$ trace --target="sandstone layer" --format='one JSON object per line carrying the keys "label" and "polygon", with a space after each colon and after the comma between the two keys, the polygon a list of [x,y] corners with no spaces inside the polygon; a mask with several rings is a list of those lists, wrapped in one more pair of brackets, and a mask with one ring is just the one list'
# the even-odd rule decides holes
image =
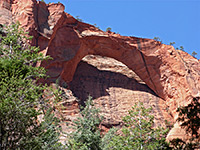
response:
{"label": "sandstone layer", "polygon": [[156,126],[165,126],[165,121],[167,117],[169,122],[173,119],[169,112],[167,112],[168,107],[163,100],[156,95],[136,74],[125,65],[113,59],[107,57],[103,57],[91,55],[88,55],[79,63],[77,68],[73,80],[69,83],[70,88],[76,97],[83,100],[87,100],[88,94],[94,98],[94,101],[97,107],[101,109],[101,113],[105,118],[102,125],[108,128],[112,126],[120,127],[122,124],[121,118],[127,114],[127,112],[135,103],[140,101],[143,102],[146,107],[152,107],[153,109],[152,114],[155,118]]}
{"label": "sandstone layer", "polygon": [[[175,50],[173,46],[163,44],[156,40],[127,36],[123,36],[110,32],[103,32],[94,26],[78,21],[69,14],[64,12],[64,7],[61,3],[55,4],[47,4],[33,0],[1,0],[0,3],[1,24],[19,21],[21,25],[34,39],[30,42],[32,45],[39,46],[43,55],[50,55],[53,59],[53,60],[39,64],[48,69],[48,74],[51,78],[47,82],[55,82],[55,80],[59,78],[61,86],[66,84],[73,85],[73,78],[78,65],[83,58],[88,55],[98,55],[113,58],[121,62],[138,75],[139,78],[160,98],[168,107],[175,121],[177,116],[176,111],[177,107],[189,104],[193,97],[200,97],[200,65],[199,61],[185,52],[177,50]],[[177,131],[179,132],[179,127],[177,123],[169,134],[168,138],[176,137]],[[116,100],[116,104],[123,105],[123,97]],[[110,84],[115,84],[114,79]],[[112,75],[108,76],[112,81]],[[106,89],[112,91],[112,88]],[[135,82],[130,81],[130,84]],[[165,111],[162,108],[161,111]]]}

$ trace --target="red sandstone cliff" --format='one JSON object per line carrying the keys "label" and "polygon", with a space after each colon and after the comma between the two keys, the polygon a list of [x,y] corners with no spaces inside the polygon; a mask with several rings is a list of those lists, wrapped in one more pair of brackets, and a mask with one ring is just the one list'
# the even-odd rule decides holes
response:
{"label": "red sandstone cliff", "polygon": [[[159,99],[157,103],[162,103],[162,105],[156,104],[161,114],[166,114],[167,109],[164,109],[164,104],[168,107],[175,120],[177,116],[175,112],[177,107],[188,104],[193,97],[200,96],[200,65],[199,61],[183,51],[175,50],[173,46],[162,44],[154,40],[134,37],[123,36],[113,33],[104,32],[91,25],[78,21],[68,14],[64,12],[64,6],[61,4],[47,4],[33,0],[0,0],[0,6],[1,24],[19,21],[22,27],[34,37],[30,44],[41,47],[41,52],[45,55],[50,55],[53,59],[52,61],[42,62],[42,65],[48,69],[48,74],[51,78],[46,82],[53,82],[59,78],[61,85],[68,83],[73,88],[76,84],[73,78],[80,61],[87,55],[96,55],[105,56],[116,59],[126,65],[130,69],[136,73],[139,77],[154,93],[153,95],[159,96]],[[125,105],[122,97],[120,97],[119,91],[113,92],[113,88],[105,88],[105,90],[110,90],[112,94],[117,93],[114,98],[116,106],[120,103],[120,111],[123,107],[127,109],[132,105],[133,98],[129,98]],[[169,138],[177,137],[177,130],[179,133],[179,127],[177,123],[169,134]],[[83,64],[82,73],[88,73],[83,71],[93,69]],[[105,111],[113,111],[111,109],[104,107]],[[113,80],[110,84],[114,86],[116,82]],[[162,115],[163,117],[167,119],[167,115]],[[151,104],[150,99],[146,104]],[[101,98],[105,94],[99,94]],[[135,83],[130,80],[129,84]],[[113,74],[108,77],[113,78]],[[101,100],[95,99],[100,102]]]}

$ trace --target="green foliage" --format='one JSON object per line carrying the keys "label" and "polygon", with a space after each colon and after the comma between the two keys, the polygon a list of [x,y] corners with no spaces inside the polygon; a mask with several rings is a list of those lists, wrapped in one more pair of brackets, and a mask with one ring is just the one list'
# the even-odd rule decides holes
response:
{"label": "green foliage", "polygon": [[110,128],[112,129],[108,129],[110,130],[102,137],[101,142],[101,146],[102,150],[106,150],[110,149],[110,140],[116,136],[117,134],[118,129],[114,128]]}
{"label": "green foliage", "polygon": [[178,48],[177,46],[176,50],[180,50],[185,51],[183,46],[181,46]]}
{"label": "green foliage", "polygon": [[[38,141],[37,142],[37,143],[41,143],[41,148],[39,149],[46,150],[52,149],[55,150],[63,150],[64,148],[64,146],[62,144],[57,141],[59,141],[60,131],[61,133],[60,120],[57,118],[56,118],[53,112],[53,110],[50,106],[50,108],[48,108],[44,114],[44,116],[43,120],[40,125],[40,131],[37,138],[33,139]],[[27,148],[28,150],[28,147]]]}
{"label": "green foliage", "polygon": [[150,108],[146,109],[142,103],[135,104],[133,108],[129,111],[129,115],[123,118],[124,124],[122,131],[120,135],[116,128],[110,129],[108,133],[104,135],[100,134],[99,126],[103,118],[99,114],[99,110],[95,108],[92,101],[90,96],[87,102],[86,100],[86,105],[81,112],[82,117],[77,119],[74,123],[74,131],[69,138],[68,145],[68,149],[75,150],[79,149],[82,150],[125,150],[142,149],[146,150],[163,149],[170,149],[169,144],[164,140],[169,130],[160,127],[156,128],[153,127],[154,123],[154,117],[149,114],[152,109]]}
{"label": "green foliage", "polygon": [[184,51],[184,47],[182,46],[180,46],[180,50]]}
{"label": "green foliage", "polygon": [[[12,26],[0,28],[3,34],[0,35],[1,42],[0,45],[0,149],[4,150],[19,149],[60,149],[62,146],[58,141],[60,130],[58,121],[55,117],[50,105],[48,105],[47,101],[43,95],[43,91],[47,89],[47,86],[36,84],[37,80],[45,76],[45,72],[44,68],[40,67],[34,67],[34,65],[37,61],[41,61],[47,59],[42,56],[42,54],[38,54],[39,49],[36,47],[31,47],[25,43],[30,39],[25,36],[24,30],[19,29],[19,24],[13,24]],[[42,121],[38,123],[38,116],[44,116]]]}
{"label": "green foliage", "polygon": [[197,53],[194,51],[192,52],[192,56],[196,58]]}
{"label": "green foliage", "polygon": [[82,111],[81,112],[81,117],[74,121],[74,126],[73,124],[74,132],[70,135],[68,143],[68,149],[73,150],[78,150],[76,149],[85,150],[107,150],[110,148],[108,147],[110,139],[117,135],[115,134],[117,130],[118,129],[113,128],[108,131],[108,133],[104,134],[106,135],[100,134],[100,129],[99,127],[103,119],[103,117],[99,115],[100,110],[96,108],[95,107],[92,101],[92,99],[90,96],[87,101],[85,103],[86,106],[84,107],[85,108],[81,107]]}
{"label": "green foliage", "polygon": [[158,37],[154,37],[154,41],[155,40],[161,43],[162,45],[162,40]]}
{"label": "green foliage", "polygon": [[83,22],[82,18],[81,20],[80,17],[81,16],[76,16],[76,20],[81,21],[79,22]]}
{"label": "green foliage", "polygon": [[174,45],[176,43],[174,42],[170,42],[170,45]]}
{"label": "green foliage", "polygon": [[138,150],[142,149],[146,150],[165,149],[169,149],[168,143],[165,142],[165,138],[168,132],[168,129],[164,129],[160,127],[156,128],[153,128],[154,122],[154,117],[148,113],[152,112],[151,111],[151,108],[146,109],[143,105],[143,103],[137,103],[139,104],[135,104],[129,112],[129,113],[130,114],[123,118],[124,124],[124,126],[122,130],[123,134],[114,136],[110,141],[109,146],[108,146],[110,150],[129,150],[138,149]]}
{"label": "green foliage", "polygon": [[111,27],[108,27],[106,30],[107,33],[109,31],[110,33],[112,29],[111,28]]}
{"label": "green foliage", "polygon": [[[190,139],[187,143],[179,139],[178,140],[177,138],[178,142],[177,144],[182,146],[183,147],[187,147],[189,149],[194,149],[200,146],[199,141],[200,143],[200,135],[199,131],[200,127],[200,97],[196,97],[194,98],[193,98],[191,103],[188,105],[187,106],[178,108],[177,111],[179,114],[177,121],[179,121],[181,125],[181,127],[183,127],[191,138]],[[174,145],[176,145],[175,143]]]}
{"label": "green foliage", "polygon": [[100,29],[100,26],[99,28],[95,22],[94,26],[99,29]]}
{"label": "green foliage", "polygon": [[179,113],[179,117],[178,117],[177,121],[181,122],[181,126],[186,129],[187,132],[191,133],[193,137],[199,138],[200,136],[199,132],[198,131],[200,128],[200,101],[199,103],[200,98],[198,97],[194,97],[196,98],[193,98],[192,102],[188,105],[187,106],[178,108],[177,111]]}
{"label": "green foliage", "polygon": [[99,114],[99,110],[95,108],[93,103],[91,97],[89,97],[85,104],[86,105],[81,112],[80,111],[82,117],[80,117],[76,120],[74,122],[74,127],[75,131],[72,134],[69,141],[69,149],[76,150],[78,149],[83,150],[100,150],[101,138],[99,126],[102,120],[102,118]]}

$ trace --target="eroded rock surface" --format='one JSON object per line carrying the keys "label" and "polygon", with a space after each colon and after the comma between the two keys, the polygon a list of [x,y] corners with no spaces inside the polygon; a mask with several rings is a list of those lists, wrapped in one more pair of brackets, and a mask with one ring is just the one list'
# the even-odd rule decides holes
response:
{"label": "eroded rock surface", "polygon": [[92,96],[97,107],[101,109],[101,112],[105,119],[102,124],[104,126],[107,128],[114,126],[120,127],[122,124],[122,117],[125,116],[134,104],[140,101],[143,102],[146,107],[153,107],[152,115],[155,115],[156,126],[165,126],[165,121],[167,117],[169,121],[173,120],[169,112],[167,112],[168,107],[165,103],[165,101],[160,98],[132,71],[125,65],[113,59],[107,57],[103,57],[91,55],[88,55],[79,63],[77,68],[73,79],[69,85],[75,96],[83,101],[87,99],[88,95]]}
{"label": "eroded rock surface", "polygon": [[[104,32],[91,25],[78,21],[69,14],[64,12],[64,7],[61,3],[57,4],[47,4],[33,0],[0,0],[0,14],[2,14],[0,23],[9,23],[15,21],[19,21],[22,27],[34,37],[30,43],[33,45],[40,46],[41,52],[45,55],[50,55],[53,59],[53,60],[40,64],[48,69],[48,74],[51,78],[47,82],[53,82],[59,78],[61,85],[68,83],[73,85],[73,82],[79,82],[77,81],[73,81],[73,77],[76,77],[77,66],[84,57],[91,54],[96,55],[105,56],[116,59],[124,64],[138,75],[141,80],[155,93],[150,95],[157,95],[169,108],[169,109],[175,120],[177,116],[175,108],[188,104],[193,97],[200,96],[200,65],[199,61],[183,51],[176,51],[173,46],[162,44],[156,40],[125,36],[123,36],[110,32]],[[117,98],[111,98],[115,101],[115,105],[121,105],[127,108],[129,103],[132,106],[131,99],[125,102],[118,92],[117,87],[114,91],[110,85],[118,86],[113,77],[111,72],[106,75],[110,83],[106,83],[103,95],[98,95],[105,96],[115,92]],[[129,87],[124,90],[133,90],[130,83],[137,84],[133,79],[125,77],[125,79]],[[94,68],[83,63],[80,64],[89,70]],[[176,129],[175,129],[169,134],[172,138],[176,133]],[[84,77],[85,81],[88,78]],[[137,83],[138,86],[142,84]],[[118,88],[124,88],[123,86]],[[100,104],[100,99],[98,100]]]}

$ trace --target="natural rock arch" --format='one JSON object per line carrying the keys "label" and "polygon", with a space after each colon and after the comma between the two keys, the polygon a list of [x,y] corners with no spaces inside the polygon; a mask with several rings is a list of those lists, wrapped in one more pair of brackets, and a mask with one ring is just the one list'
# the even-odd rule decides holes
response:
{"label": "natural rock arch", "polygon": [[[43,65],[50,69],[50,72],[57,72],[57,77],[61,78],[64,82],[70,82],[72,79],[78,63],[80,62],[83,57],[89,54],[111,57],[125,64],[137,74],[158,96],[165,100],[170,110],[174,116],[175,120],[177,116],[176,111],[177,107],[188,104],[192,98],[198,96],[200,93],[200,77],[199,79],[200,66],[199,62],[184,52],[175,50],[173,46],[163,44],[157,41],[150,39],[145,39],[133,37],[128,37],[120,36],[119,34],[104,32],[90,25],[80,22],[76,20],[68,14],[63,14],[54,29],[51,39],[45,52],[48,55],[53,56],[54,60],[49,63],[44,63]],[[176,123],[174,128],[169,133],[168,139],[171,139],[184,136],[185,132],[181,131],[180,126]],[[180,136],[177,132],[182,133]]]}
{"label": "natural rock arch", "polygon": [[48,62],[44,62],[40,64],[49,69],[48,73],[52,79],[61,78],[63,82],[70,82],[76,69],[77,65],[84,56],[91,54],[111,57],[125,64],[137,74],[158,96],[165,100],[175,118],[176,118],[176,108],[181,105],[187,105],[193,97],[200,97],[200,65],[199,61],[188,54],[184,52],[175,50],[172,46],[162,44],[151,39],[147,39],[124,36],[110,32],[104,32],[91,25],[80,22],[75,19],[70,15],[64,12],[64,7],[61,3],[57,4],[46,4],[43,2],[38,2],[35,0],[4,0],[0,2],[0,13],[4,13],[6,17],[0,20],[0,23],[7,23],[18,20],[27,32],[35,38],[29,42],[33,45],[40,46],[44,55],[49,55],[55,59]]}
{"label": "natural rock arch", "polygon": [[[68,87],[73,91],[79,95],[75,94],[75,96],[79,99],[85,101],[88,97],[88,95],[92,96],[93,98],[97,98],[103,96],[109,95],[107,92],[108,89],[113,87],[125,89],[133,91],[140,91],[158,97],[155,93],[155,92],[150,89],[137,75],[124,64],[112,58],[99,56],[100,55],[87,55],[79,62],[74,75],[72,81],[70,81]],[[80,90],[79,93],[76,89],[83,85],[80,84],[87,84],[84,82],[90,82],[90,80],[92,80],[91,82],[96,83],[91,88],[90,85],[85,85],[87,86],[86,90],[89,92],[83,93],[85,89]],[[100,91],[93,94],[94,89],[96,91],[95,87],[96,88]]]}
{"label": "natural rock arch", "polygon": [[173,46],[165,45],[157,41],[150,39],[145,39],[133,37],[125,37],[118,34],[104,32],[90,25],[80,22],[76,20],[68,14],[63,14],[54,29],[54,32],[48,45],[48,47],[45,51],[46,55],[50,55],[54,60],[47,63],[43,63],[51,72],[55,69],[60,78],[66,82],[70,82],[76,69],[77,65],[83,57],[89,54],[111,57],[125,64],[137,74],[158,96],[168,101],[170,108],[174,111],[178,105],[181,105],[185,102],[182,100],[188,101],[191,97],[199,95],[199,76],[196,76],[199,70],[196,67],[192,69],[193,66],[199,66],[198,60],[193,60],[195,65],[189,66],[185,60],[183,60],[183,56],[192,59],[191,57],[184,52],[175,50]]}

